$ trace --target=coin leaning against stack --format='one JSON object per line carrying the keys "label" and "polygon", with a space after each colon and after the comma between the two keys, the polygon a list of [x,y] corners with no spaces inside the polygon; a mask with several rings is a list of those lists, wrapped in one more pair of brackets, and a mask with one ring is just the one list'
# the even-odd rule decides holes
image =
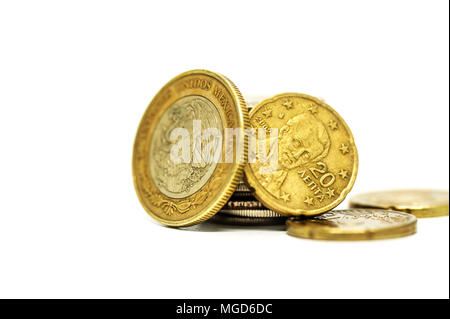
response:
{"label": "coin leaning against stack", "polygon": [[[352,240],[391,238],[413,234],[416,229],[416,217],[448,215],[448,192],[440,194],[436,204],[436,196],[415,192],[402,193],[403,202],[395,206],[395,194],[386,200],[392,193],[355,197],[351,204],[354,210],[332,210],[343,201],[354,185],[358,170],[358,152],[350,129],[338,113],[321,99],[298,93],[284,93],[252,103],[250,112],[239,90],[227,77],[207,70],[194,70],[180,74],[166,84],[156,95],[145,112],[137,131],[133,153],[133,178],[138,197],[148,214],[161,223],[173,227],[189,226],[209,220],[218,223],[232,225],[264,225],[283,224],[287,221],[288,234],[302,238]],[[228,128],[237,132],[236,141],[238,146],[231,152],[233,161],[218,161],[214,150],[222,150],[222,158],[228,146],[226,139],[212,139],[197,132],[218,132],[223,134]],[[252,143],[251,136],[263,130],[263,142]],[[264,162],[257,157],[262,154],[265,158]],[[211,148],[205,152],[205,143]],[[248,128],[252,130],[247,140]]]}

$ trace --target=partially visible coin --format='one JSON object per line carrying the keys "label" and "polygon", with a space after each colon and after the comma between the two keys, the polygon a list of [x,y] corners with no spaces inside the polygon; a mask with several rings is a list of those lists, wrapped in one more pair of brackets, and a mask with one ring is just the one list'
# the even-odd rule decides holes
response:
{"label": "partially visible coin", "polygon": [[228,225],[245,226],[261,226],[280,225],[284,225],[286,222],[286,217],[243,217],[224,214],[218,213],[209,220],[215,223]]}
{"label": "partially visible coin", "polygon": [[254,107],[260,102],[265,99],[269,97],[269,95],[255,94],[256,95],[251,95],[245,96],[246,103],[249,110],[249,111]]}
{"label": "partially visible coin", "polygon": [[251,189],[242,181],[240,181],[235,190],[230,200],[240,200],[257,201],[257,200],[253,195],[253,193]]}
{"label": "partially visible coin", "polygon": [[[143,116],[136,136],[133,155],[133,176],[137,194],[145,210],[158,221],[169,226],[189,226],[204,221],[220,210],[233,193],[242,176],[247,154],[244,130],[248,127],[248,111],[240,92],[230,80],[220,74],[204,70],[192,70],[179,75],[166,84],[155,96]],[[213,152],[203,151],[205,145],[216,147],[212,150],[227,149],[226,138],[211,140],[210,135],[203,135],[204,132],[217,132],[222,133],[229,128],[239,133],[236,143],[240,146],[235,149],[236,156],[232,163],[213,160]],[[172,152],[175,145],[182,141],[186,132],[189,140],[187,151],[187,161],[173,161],[173,155],[185,154],[184,150],[179,152]],[[174,140],[172,132],[177,132]]]}
{"label": "partially visible coin", "polygon": [[292,218],[287,221],[287,233],[292,236],[311,239],[332,240],[361,240],[384,239],[400,237],[414,234],[416,230],[417,219],[413,215],[402,212],[388,210],[372,209],[353,209],[349,210],[337,210],[328,212],[321,215],[309,218],[297,219]]}
{"label": "partially visible coin", "polygon": [[[268,158],[265,162],[259,161],[246,165],[245,170],[246,180],[250,187],[254,189],[254,196],[265,206],[279,213],[297,216],[301,215],[312,216],[320,214],[332,209],[342,202],[353,186],[357,175],[358,167],[358,156],[356,146],[351,132],[347,125],[337,112],[319,99],[304,94],[292,93],[284,93],[262,101],[250,111],[250,124],[252,128],[260,128],[267,132],[273,128],[278,129],[278,138],[267,136],[265,145]],[[257,154],[254,150],[248,150]],[[261,145],[265,143],[255,143]]]}
{"label": "partially visible coin", "polygon": [[251,189],[243,182],[241,181],[237,186],[235,190],[235,192],[246,193],[251,193]]}
{"label": "partially visible coin", "polygon": [[222,209],[238,210],[255,209],[263,209],[264,207],[260,202],[255,199],[256,200],[250,200],[252,199],[246,200],[237,200],[232,197]]}
{"label": "partially visible coin", "polygon": [[285,216],[275,212],[271,210],[262,208],[263,209],[223,209],[219,212],[222,214],[244,217],[255,218],[281,217],[286,218]]}
{"label": "partially visible coin", "polygon": [[361,194],[354,196],[350,199],[350,206],[356,208],[375,208],[390,209],[410,213],[420,218],[428,217],[447,216],[449,215],[449,191],[429,190],[392,190],[390,191],[381,191]]}

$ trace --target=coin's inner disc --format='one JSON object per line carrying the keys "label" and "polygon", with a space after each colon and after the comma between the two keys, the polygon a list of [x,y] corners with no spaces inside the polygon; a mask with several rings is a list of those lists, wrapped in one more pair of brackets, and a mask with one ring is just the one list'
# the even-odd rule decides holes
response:
{"label": "coin's inner disc", "polygon": [[[150,153],[150,169],[153,180],[157,188],[165,195],[172,198],[185,198],[195,193],[207,183],[217,166],[217,161],[213,161],[213,152],[203,152],[204,149],[215,150],[222,147],[221,140],[214,135],[210,135],[204,139],[198,135],[203,133],[207,129],[216,129],[223,137],[223,124],[218,111],[214,104],[204,96],[192,95],[183,97],[174,102],[163,114],[156,126],[151,142]],[[175,155],[183,158],[182,162],[172,161],[171,150]],[[182,155],[184,149],[188,149],[188,158]],[[186,135],[174,134],[175,132],[190,133]]]}

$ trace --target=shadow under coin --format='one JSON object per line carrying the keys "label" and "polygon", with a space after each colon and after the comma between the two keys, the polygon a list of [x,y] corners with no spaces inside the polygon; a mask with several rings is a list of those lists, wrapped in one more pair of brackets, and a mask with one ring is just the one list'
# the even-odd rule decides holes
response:
{"label": "shadow under coin", "polygon": [[194,225],[193,226],[178,228],[181,230],[187,231],[202,232],[234,232],[243,231],[247,232],[252,231],[286,231],[286,224],[268,225],[236,225],[221,223],[211,221],[207,221],[200,224]]}

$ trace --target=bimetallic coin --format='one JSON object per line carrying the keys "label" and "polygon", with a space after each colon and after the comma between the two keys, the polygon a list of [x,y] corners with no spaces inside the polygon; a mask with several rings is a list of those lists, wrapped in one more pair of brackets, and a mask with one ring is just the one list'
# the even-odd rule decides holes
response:
{"label": "bimetallic coin", "polygon": [[410,213],[419,218],[443,216],[449,216],[449,191],[429,190],[392,190],[390,191],[380,191],[356,195],[350,199],[350,206],[356,208],[373,208],[390,209]]}
{"label": "bimetallic coin", "polygon": [[235,216],[219,213],[210,219],[213,223],[221,224],[239,226],[261,226],[284,225],[286,222],[286,217],[243,217]]}
{"label": "bimetallic coin", "polygon": [[219,212],[222,214],[244,217],[255,218],[281,217],[286,218],[286,216],[282,215],[271,210],[262,208],[260,209],[230,209],[226,208],[228,209],[223,209]]}
{"label": "bimetallic coin", "polygon": [[[133,176],[137,194],[146,211],[154,218],[165,225],[174,226],[188,226],[204,221],[220,210],[233,193],[242,176],[247,154],[245,130],[248,126],[248,112],[244,101],[239,91],[232,82],[222,75],[204,70],[192,70],[179,75],[166,84],[156,95],[148,107],[141,121],[136,136],[133,155]],[[223,162],[224,150],[229,150],[226,138],[219,139],[207,133],[215,132],[224,136],[224,132],[228,127],[239,133],[236,143],[241,147],[233,147],[234,157],[231,163]],[[222,158],[217,161],[213,152],[218,149],[222,151]],[[185,156],[180,160],[173,160],[174,156]],[[181,147],[187,145],[187,152]]]}
{"label": "bimetallic coin", "polygon": [[[301,215],[310,216],[317,215],[332,209],[342,202],[353,186],[357,175],[358,167],[358,156],[352,133],[342,118],[329,106],[317,98],[302,94],[294,93],[284,93],[261,102],[250,111],[250,124],[252,128],[264,129],[266,133],[265,150],[267,157],[265,164],[257,158],[256,162],[250,163],[245,167],[245,174],[248,185],[255,190],[254,195],[265,206],[279,213],[297,216]],[[269,137],[268,131],[273,128],[278,130],[278,137]],[[248,150],[258,155],[260,150]],[[256,145],[265,145],[259,141]]]}
{"label": "bimetallic coin", "polygon": [[352,209],[350,210],[337,210],[328,212],[318,216],[308,218],[298,219],[291,218],[287,222],[287,233],[292,236],[311,239],[334,240],[361,240],[384,239],[400,237],[415,234],[417,221],[413,215],[402,212],[376,209]]}

